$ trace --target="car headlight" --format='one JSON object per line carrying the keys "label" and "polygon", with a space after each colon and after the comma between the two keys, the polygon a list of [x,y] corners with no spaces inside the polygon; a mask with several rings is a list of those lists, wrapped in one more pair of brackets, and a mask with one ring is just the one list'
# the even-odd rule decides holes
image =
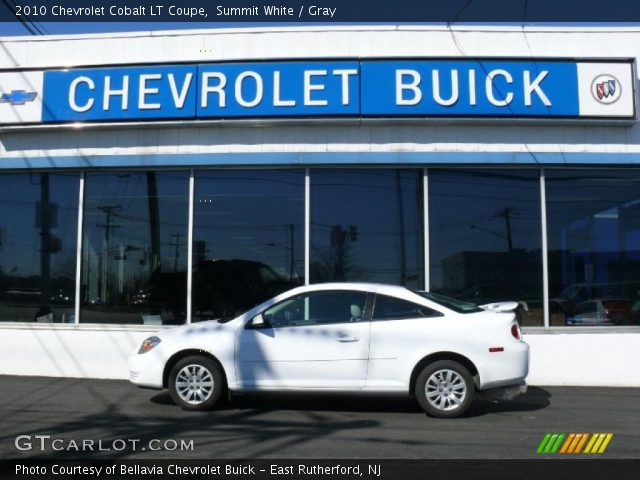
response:
{"label": "car headlight", "polygon": [[138,352],[138,354],[142,354],[147,352],[151,350],[155,347],[161,342],[160,338],[156,336],[152,336],[144,340]]}

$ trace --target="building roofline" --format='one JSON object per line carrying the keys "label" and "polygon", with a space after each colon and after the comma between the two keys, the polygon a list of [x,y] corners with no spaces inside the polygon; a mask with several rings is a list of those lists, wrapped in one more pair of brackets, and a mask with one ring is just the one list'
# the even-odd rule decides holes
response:
{"label": "building roofline", "polygon": [[377,31],[430,31],[435,32],[448,31],[463,32],[467,31],[478,32],[522,32],[533,33],[538,32],[597,33],[607,33],[640,32],[640,25],[614,25],[610,24],[602,26],[592,25],[534,25],[524,26],[516,24],[459,24],[453,25],[424,23],[426,24],[395,24],[315,25],[293,26],[280,25],[276,26],[260,26],[244,27],[165,30],[153,31],[145,30],[126,32],[109,32],[51,35],[33,36],[29,35],[19,36],[0,36],[0,43],[19,42],[63,41],[68,40],[134,38],[155,37],[178,37],[204,35],[261,34],[266,33],[293,32],[354,32]]}

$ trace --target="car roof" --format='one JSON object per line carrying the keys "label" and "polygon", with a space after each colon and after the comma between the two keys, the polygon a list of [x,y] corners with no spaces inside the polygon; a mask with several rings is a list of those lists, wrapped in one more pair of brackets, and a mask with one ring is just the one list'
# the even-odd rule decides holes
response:
{"label": "car roof", "polygon": [[397,285],[376,283],[356,282],[329,282],[325,283],[318,283],[297,287],[296,290],[306,291],[337,290],[357,290],[368,291],[377,293],[381,293],[385,292],[390,293],[395,293],[408,292],[405,287]]}

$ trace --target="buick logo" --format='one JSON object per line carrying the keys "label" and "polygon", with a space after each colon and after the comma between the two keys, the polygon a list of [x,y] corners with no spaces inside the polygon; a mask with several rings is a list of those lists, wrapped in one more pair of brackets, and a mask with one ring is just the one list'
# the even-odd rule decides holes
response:
{"label": "buick logo", "polygon": [[621,88],[619,80],[612,75],[602,74],[594,79],[591,86],[591,92],[593,97],[599,102],[603,104],[611,104],[617,101],[621,95]]}

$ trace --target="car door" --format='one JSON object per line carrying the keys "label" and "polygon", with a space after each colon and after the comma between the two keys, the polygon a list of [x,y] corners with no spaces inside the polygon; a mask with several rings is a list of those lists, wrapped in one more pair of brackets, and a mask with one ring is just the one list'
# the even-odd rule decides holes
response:
{"label": "car door", "polygon": [[236,371],[240,388],[248,389],[259,388],[320,388],[359,389],[364,387],[369,349],[370,324],[367,292],[347,290],[311,291],[290,297],[269,308],[250,321],[239,331],[236,342]]}
{"label": "car door", "polygon": [[446,333],[444,314],[421,304],[388,295],[376,294],[371,321],[371,329],[369,363],[365,388],[375,390],[402,390],[406,389],[407,366],[414,351],[428,347],[429,342],[437,343]]}

